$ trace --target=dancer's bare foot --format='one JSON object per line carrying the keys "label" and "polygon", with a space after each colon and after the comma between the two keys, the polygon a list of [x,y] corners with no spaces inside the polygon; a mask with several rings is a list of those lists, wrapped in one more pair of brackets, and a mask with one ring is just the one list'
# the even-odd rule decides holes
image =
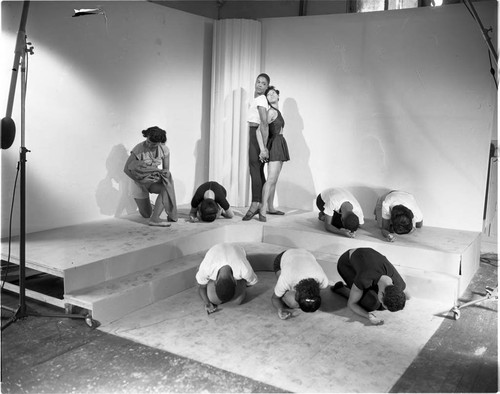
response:
{"label": "dancer's bare foot", "polygon": [[160,221],[154,221],[150,220],[148,223],[149,226],[166,227],[170,227],[171,225],[172,224]]}

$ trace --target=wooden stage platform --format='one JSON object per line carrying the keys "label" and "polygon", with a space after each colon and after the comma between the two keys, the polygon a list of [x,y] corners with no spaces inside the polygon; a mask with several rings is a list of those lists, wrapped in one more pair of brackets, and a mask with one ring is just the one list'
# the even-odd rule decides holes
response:
{"label": "wooden stage platform", "polygon": [[[111,322],[136,310],[195,286],[195,272],[205,253],[213,245],[220,242],[237,242],[243,245],[255,270],[270,270],[275,255],[288,248],[299,247],[309,249],[322,265],[332,284],[340,279],[336,269],[337,258],[348,249],[359,247],[371,247],[386,255],[406,280],[410,293],[415,297],[429,299],[452,306],[471,280],[479,265],[480,253],[480,233],[427,227],[415,231],[411,234],[399,236],[394,243],[385,242],[373,220],[367,220],[354,239],[326,232],[316,213],[288,209],[285,216],[269,216],[266,224],[255,219],[242,223],[240,213],[232,219],[219,219],[212,223],[191,223],[187,221],[188,208],[180,209],[180,220],[169,228],[151,227],[137,214],[119,218],[112,218],[73,226],[26,234],[26,267],[62,278],[64,285],[64,297],[59,299],[28,291],[26,295],[70,310],[73,305],[89,310],[96,321]],[[12,239],[11,262],[18,264],[19,238]],[[2,239],[2,259],[7,260],[7,239]],[[6,282],[5,288],[15,290],[17,286]]]}

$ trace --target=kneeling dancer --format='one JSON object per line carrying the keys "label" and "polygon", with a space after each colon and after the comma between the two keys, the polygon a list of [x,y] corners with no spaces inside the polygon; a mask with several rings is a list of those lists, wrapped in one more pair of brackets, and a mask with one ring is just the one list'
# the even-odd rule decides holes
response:
{"label": "kneeling dancer", "polygon": [[392,312],[398,311],[404,308],[406,300],[410,298],[409,294],[406,290],[406,284],[394,266],[383,255],[371,248],[358,248],[349,250],[340,256],[337,266],[338,272],[347,285],[339,281],[330,289],[334,292],[348,298],[348,307],[355,313],[368,319],[373,325],[382,325],[384,321],[376,317],[374,311],[387,309]]}
{"label": "kneeling dancer", "polygon": [[274,265],[274,271],[278,279],[272,297],[272,304],[277,309],[279,318],[283,320],[289,318],[292,314],[291,309],[299,308],[305,312],[314,312],[320,307],[321,303],[320,289],[324,289],[328,287],[328,279],[322,268],[311,253],[304,249],[290,249],[281,253],[275,258]]}
{"label": "kneeling dancer", "polygon": [[246,294],[246,287],[255,285],[258,281],[257,277],[246,257],[246,252],[240,245],[229,243],[221,243],[215,245],[209,249],[201,263],[196,274],[196,280],[198,284],[198,292],[205,306],[205,310],[209,314],[217,310],[217,305],[229,302],[232,302],[238,305],[242,303]]}

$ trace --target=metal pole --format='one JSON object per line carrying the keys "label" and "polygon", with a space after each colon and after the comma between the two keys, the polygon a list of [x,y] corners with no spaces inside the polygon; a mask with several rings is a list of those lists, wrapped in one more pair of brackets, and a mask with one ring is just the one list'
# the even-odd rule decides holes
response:
{"label": "metal pole", "polygon": [[19,313],[23,318],[26,314],[25,287],[26,271],[25,265],[26,259],[26,152],[28,152],[25,146],[25,113],[26,91],[26,64],[27,62],[26,57],[28,56],[26,39],[25,35],[23,48],[24,52],[22,56],[21,69],[21,136],[20,159],[20,253],[19,276]]}
{"label": "metal pole", "polygon": [[480,19],[480,18],[470,0],[463,0],[467,5],[472,13],[474,18],[478,24],[480,28],[481,32],[482,35],[487,44],[489,50],[493,56],[494,59],[498,67],[498,56],[488,34],[489,30],[485,29]]}
{"label": "metal pole", "polygon": [[25,38],[26,34],[25,30],[29,7],[29,1],[24,1],[23,8],[17,38],[15,50],[15,53],[12,70],[10,87],[6,113],[6,118],[10,118],[12,114],[13,104],[15,92],[15,88],[17,79],[17,74],[21,56],[24,56],[25,44]]}

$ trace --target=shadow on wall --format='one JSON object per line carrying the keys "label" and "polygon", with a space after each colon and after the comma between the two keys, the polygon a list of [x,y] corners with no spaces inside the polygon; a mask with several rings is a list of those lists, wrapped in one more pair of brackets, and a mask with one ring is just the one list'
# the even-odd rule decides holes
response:
{"label": "shadow on wall", "polygon": [[391,191],[391,189],[383,188],[372,188],[364,186],[354,186],[349,188],[349,190],[354,196],[358,201],[362,208],[365,219],[374,219],[374,212],[377,201],[379,197]]}
{"label": "shadow on wall", "polygon": [[127,149],[121,144],[113,147],[106,161],[106,165],[107,173],[104,179],[99,182],[96,192],[96,201],[101,214],[105,215],[118,217],[125,211],[127,215],[136,212],[136,205],[134,199],[129,194],[129,185],[131,181],[124,172],[123,169],[128,158]]}
{"label": "shadow on wall", "polygon": [[204,142],[203,133],[201,138],[196,142],[195,147],[193,154],[195,161],[195,180],[191,194],[194,195],[195,191],[200,185],[208,180],[208,164],[206,158],[207,157],[208,143],[206,137]]}
{"label": "shadow on wall", "polygon": [[[207,181],[209,176],[209,160],[210,118],[211,80],[211,72],[203,72],[202,83],[202,94],[201,113],[200,130],[201,138],[196,142],[194,151],[195,165],[195,173],[193,189],[190,191],[193,196],[199,185]],[[213,26],[212,22],[206,22],[204,25],[203,66],[203,70],[211,70],[212,64],[212,46]]]}
{"label": "shadow on wall", "polygon": [[310,150],[307,145],[303,135],[304,123],[298,109],[297,102],[293,99],[287,98],[284,102],[282,109],[283,116],[285,121],[285,126],[283,130],[283,135],[287,141],[290,155],[290,161],[284,163],[282,172],[277,184],[276,193],[278,197],[279,206],[309,210],[313,208],[314,200],[316,197],[315,187],[309,163],[310,155]]}

